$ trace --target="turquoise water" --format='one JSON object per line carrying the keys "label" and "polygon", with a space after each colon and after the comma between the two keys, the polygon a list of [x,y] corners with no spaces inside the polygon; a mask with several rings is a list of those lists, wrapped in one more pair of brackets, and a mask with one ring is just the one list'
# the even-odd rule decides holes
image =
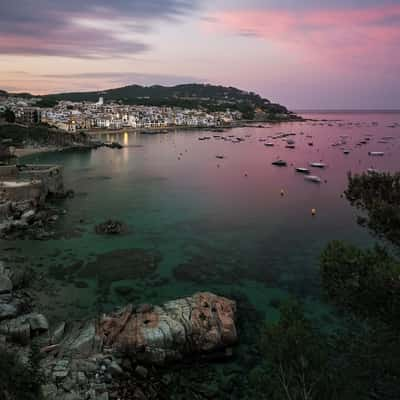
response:
{"label": "turquoise water", "polygon": [[[42,242],[34,241],[0,242],[2,253],[10,260],[19,260],[32,266],[45,276],[52,290],[44,293],[40,301],[52,319],[66,312],[75,319],[133,301],[160,303],[169,299],[191,294],[199,290],[208,290],[246,300],[259,314],[268,319],[276,318],[276,302],[294,294],[306,302],[311,313],[323,317],[328,310],[321,301],[318,262],[320,252],[331,239],[343,239],[362,246],[371,245],[373,238],[356,224],[355,212],[341,195],[346,186],[348,171],[359,172],[371,167],[393,171],[400,167],[400,129],[387,126],[400,121],[400,114],[371,113],[347,114],[312,114],[308,118],[353,121],[359,125],[341,125],[337,122],[321,123],[287,123],[265,128],[238,128],[221,133],[198,131],[182,131],[161,135],[119,134],[102,136],[108,140],[116,140],[127,146],[121,150],[100,149],[86,153],[52,153],[28,157],[23,161],[30,162],[57,163],[64,165],[65,185],[76,192],[76,196],[60,204],[67,211],[54,228],[60,236],[56,239]],[[128,234],[113,237],[99,236],[94,233],[95,225],[110,218],[123,220],[129,227]],[[302,175],[294,171],[294,166],[302,167],[321,160],[329,166],[323,170],[312,170],[325,181],[320,185],[305,181]],[[288,150],[281,138],[274,140],[275,147],[265,147],[263,141],[281,132],[293,132],[297,148]],[[246,139],[238,144],[212,137],[234,135]],[[286,168],[273,167],[270,163],[279,157],[289,162]],[[347,145],[331,147],[343,135],[348,135]],[[370,143],[359,147],[354,145],[367,135],[371,135]],[[385,151],[385,157],[369,157],[367,151]],[[387,143],[377,143],[384,136],[395,136]],[[343,155],[342,147],[350,149],[350,155]],[[210,140],[198,141],[204,135],[212,136]],[[315,207],[316,217],[310,214]]]}

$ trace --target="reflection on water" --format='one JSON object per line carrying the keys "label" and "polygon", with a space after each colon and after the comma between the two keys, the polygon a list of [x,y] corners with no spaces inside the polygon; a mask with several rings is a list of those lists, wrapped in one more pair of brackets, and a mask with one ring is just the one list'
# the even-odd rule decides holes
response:
{"label": "reflection on water", "polygon": [[[67,213],[60,222],[59,228],[66,232],[63,239],[44,242],[3,242],[0,246],[9,259],[22,252],[26,261],[37,268],[48,270],[57,287],[57,297],[42,299],[55,314],[61,308],[67,307],[76,316],[130,301],[160,302],[199,290],[208,290],[245,297],[270,319],[277,315],[272,304],[292,293],[310,302],[316,313],[319,296],[318,257],[321,250],[331,239],[345,239],[360,245],[367,245],[372,241],[367,232],[356,226],[353,210],[341,196],[346,184],[347,171],[359,172],[367,169],[394,170],[399,167],[400,129],[387,127],[400,119],[399,114],[329,114],[310,117],[361,122],[351,125],[332,122],[322,124],[313,122],[284,124],[263,128],[239,128],[216,135],[241,137],[245,140],[238,143],[213,137],[213,132],[207,133],[212,139],[199,141],[206,132],[172,132],[166,135],[107,134],[104,140],[117,141],[127,146],[121,150],[101,149],[86,153],[49,154],[31,157],[29,161],[62,163],[65,168],[66,186],[76,191],[75,198],[64,203]],[[97,236],[94,232],[94,225],[109,218],[121,219],[129,225],[129,234],[118,237]],[[303,175],[295,171],[295,167],[309,167],[310,161],[327,163],[326,169],[312,169],[312,174],[321,177],[321,184],[306,181]],[[275,147],[263,146],[266,141],[282,132],[296,133],[294,149],[286,148],[283,139],[274,139]],[[270,163],[278,158],[287,161],[288,167],[275,167]],[[385,151],[385,157],[370,157],[368,151]],[[371,138],[366,144],[357,146],[368,134]],[[68,234],[78,228],[79,235]],[[312,216],[311,209],[316,209],[316,216]],[[351,150],[344,155],[343,148]],[[395,137],[386,141],[382,137]]]}

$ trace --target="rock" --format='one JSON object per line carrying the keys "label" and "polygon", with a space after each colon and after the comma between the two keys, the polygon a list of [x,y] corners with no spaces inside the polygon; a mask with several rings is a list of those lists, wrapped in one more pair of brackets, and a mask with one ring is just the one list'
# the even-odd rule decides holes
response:
{"label": "rock", "polygon": [[61,385],[63,389],[67,392],[71,392],[75,387],[75,381],[73,380],[69,377],[67,377],[67,378],[63,380],[62,385]]}
{"label": "rock", "polygon": [[47,384],[41,386],[41,390],[44,400],[53,400],[57,398],[57,386],[54,384]]}
{"label": "rock", "polygon": [[72,365],[71,368],[75,370],[79,370],[85,373],[92,373],[96,372],[97,368],[95,362],[90,361],[88,360],[76,359],[72,361]]}
{"label": "rock", "polygon": [[112,361],[108,367],[109,370],[112,376],[118,376],[123,375],[123,370],[117,362],[113,361]]}
{"label": "rock", "polygon": [[20,343],[24,345],[28,344],[30,340],[30,336],[31,332],[30,325],[26,320],[26,316],[22,316],[10,320],[6,320],[0,323],[0,333],[6,336],[9,340]]}
{"label": "rock", "polygon": [[32,332],[39,332],[39,333],[48,331],[49,327],[48,321],[44,315],[34,313],[36,314],[30,314],[28,317],[28,322],[30,326]]}
{"label": "rock", "polygon": [[18,309],[16,305],[11,303],[0,303],[0,321],[5,320],[3,319],[8,319],[16,317],[18,314]]}
{"label": "rock", "polygon": [[83,385],[87,383],[87,378],[84,372],[80,371],[77,374],[77,380],[78,384]]}
{"label": "rock", "polygon": [[77,393],[73,391],[74,392],[67,393],[62,396],[61,396],[60,400],[83,400],[83,398]]}
{"label": "rock", "polygon": [[73,331],[63,340],[62,345],[63,350],[72,353],[77,353],[83,356],[87,355],[88,356],[99,351],[101,343],[99,338],[96,333],[96,329],[94,321],[88,321]]}
{"label": "rock", "polygon": [[36,212],[33,210],[27,210],[29,211],[25,211],[21,216],[21,220],[26,221],[28,223],[32,222],[35,216]]}
{"label": "rock", "polygon": [[148,371],[145,367],[138,365],[135,370],[135,373],[142,378],[147,378],[148,372]]}
{"label": "rock", "polygon": [[10,293],[12,291],[13,287],[13,285],[11,279],[7,276],[2,274],[1,276],[0,274],[0,294],[6,293]]}
{"label": "rock", "polygon": [[54,371],[52,376],[55,381],[61,380],[66,378],[67,377],[69,373],[68,369],[62,369]]}
{"label": "rock", "polygon": [[108,220],[105,222],[100,224],[95,227],[95,232],[98,234],[108,234],[112,235],[126,233],[128,229],[127,230],[127,225],[122,222],[113,220]]}
{"label": "rock", "polygon": [[133,354],[144,363],[163,363],[169,360],[180,360],[186,355],[206,353],[224,349],[234,344],[237,340],[237,336],[235,324],[235,317],[236,305],[234,301],[209,293],[198,293],[194,296],[165,303],[163,306],[147,307],[134,311],[133,307],[129,306],[117,313],[103,317],[98,326],[98,335],[103,338],[104,345],[118,351],[122,351],[128,354]]}
{"label": "rock", "polygon": [[153,305],[147,304],[142,304],[138,306],[135,311],[138,313],[148,313],[153,311],[154,307]]}
{"label": "rock", "polygon": [[140,388],[136,388],[134,392],[134,394],[133,398],[136,400],[147,400],[147,398],[143,392]]}
{"label": "rock", "polygon": [[59,343],[64,335],[66,326],[66,322],[62,322],[58,325],[57,325],[53,332],[51,336],[51,339],[52,343]]}

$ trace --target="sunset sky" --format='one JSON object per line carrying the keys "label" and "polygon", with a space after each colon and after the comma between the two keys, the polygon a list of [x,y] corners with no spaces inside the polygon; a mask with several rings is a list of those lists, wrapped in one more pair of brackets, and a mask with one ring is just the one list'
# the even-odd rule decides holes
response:
{"label": "sunset sky", "polygon": [[293,109],[322,108],[400,108],[400,0],[204,0],[67,0],[0,0],[0,89],[38,93],[102,89],[132,84],[167,84],[202,82],[229,85],[258,92],[273,101],[282,103]]}

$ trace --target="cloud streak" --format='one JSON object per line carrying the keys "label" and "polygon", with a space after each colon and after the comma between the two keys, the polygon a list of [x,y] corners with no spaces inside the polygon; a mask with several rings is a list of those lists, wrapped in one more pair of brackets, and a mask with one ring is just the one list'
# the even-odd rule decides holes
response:
{"label": "cloud streak", "polygon": [[111,1],[99,0],[86,1],[70,0],[21,0],[12,2],[0,1],[0,54],[17,55],[52,56],[83,58],[99,58],[124,57],[150,50],[142,36],[151,30],[154,23],[161,21],[175,21],[195,9],[194,3],[188,0],[115,0]]}
{"label": "cloud streak", "polygon": [[236,10],[217,13],[211,16],[210,22],[205,22],[207,29],[217,31],[225,31],[240,35],[257,37],[282,47],[289,53],[297,55],[304,61],[317,61],[323,65],[337,66],[341,64],[348,67],[349,63],[354,64],[361,68],[371,65],[389,66],[394,64],[398,67],[400,63],[398,58],[391,56],[400,50],[400,5],[393,5],[390,4],[378,7],[369,7],[357,9],[301,10],[278,9],[264,10]]}

